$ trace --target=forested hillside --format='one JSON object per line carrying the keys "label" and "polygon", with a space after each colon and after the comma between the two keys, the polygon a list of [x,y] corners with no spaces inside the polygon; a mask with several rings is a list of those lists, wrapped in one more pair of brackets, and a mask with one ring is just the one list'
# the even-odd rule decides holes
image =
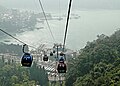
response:
{"label": "forested hillside", "polygon": [[30,68],[23,67],[13,61],[14,62],[10,62],[9,59],[7,63],[5,61],[4,63],[4,58],[1,58],[0,61],[0,86],[34,86],[38,85],[43,86],[48,86],[48,79],[47,72],[42,68],[37,66],[36,63],[33,63],[33,66]]}
{"label": "forested hillside", "polygon": [[70,60],[68,63],[68,71],[66,77],[66,86],[120,86],[120,30],[117,30],[113,35],[109,36],[110,37],[104,35],[104,34],[96,36],[98,37],[98,39],[93,41],[94,42],[88,42],[85,48],[81,49],[78,57],[75,58]]}
{"label": "forested hillside", "polygon": [[[16,44],[7,44],[0,42],[0,53],[5,53],[3,54],[7,53],[11,53],[12,54],[13,53],[19,55],[17,56],[21,56],[23,54],[22,49],[22,45]],[[28,50],[28,46],[24,49],[26,49],[27,52]]]}

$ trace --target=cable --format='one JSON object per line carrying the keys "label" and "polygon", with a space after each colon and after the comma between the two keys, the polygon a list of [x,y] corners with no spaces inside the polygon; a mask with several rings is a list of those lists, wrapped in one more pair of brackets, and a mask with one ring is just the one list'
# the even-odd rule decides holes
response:
{"label": "cable", "polygon": [[0,28],[0,32],[1,31],[7,35],[18,41],[23,44],[25,44],[32,48],[37,49],[33,46],[29,45],[22,41],[12,35],[5,31]]}
{"label": "cable", "polygon": [[39,0],[39,3],[43,12],[43,14],[45,18],[47,24],[52,37],[55,42],[55,39],[52,32],[50,28],[50,26],[47,19],[46,14],[43,7],[42,2]]}
{"label": "cable", "polygon": [[33,0],[33,2],[35,5],[36,10],[39,10],[39,8],[37,4],[36,0]]}
{"label": "cable", "polygon": [[67,33],[69,20],[71,8],[72,0],[70,0],[69,5],[67,18],[66,26],[64,38],[63,47],[63,51],[64,51],[66,40]]}

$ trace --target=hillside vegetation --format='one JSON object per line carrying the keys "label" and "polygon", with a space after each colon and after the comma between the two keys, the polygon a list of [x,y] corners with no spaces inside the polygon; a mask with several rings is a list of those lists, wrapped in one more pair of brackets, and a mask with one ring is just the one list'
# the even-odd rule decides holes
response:
{"label": "hillside vegetation", "polygon": [[120,86],[120,30],[117,30],[113,35],[109,36],[110,37],[104,35],[104,34],[96,36],[98,37],[98,39],[93,41],[94,42],[88,42],[85,48],[81,49],[78,57],[75,58],[70,60],[68,63],[68,71],[66,75],[66,86]]}
{"label": "hillside vegetation", "polygon": [[39,67],[38,67],[36,63],[33,63],[32,67],[30,68],[20,66],[20,64],[14,62],[14,60],[11,62],[9,59],[7,63],[6,64],[5,60],[3,56],[1,59],[0,57],[0,86],[34,86],[38,85],[43,86],[48,86],[48,77],[47,72],[43,69],[45,68]]}

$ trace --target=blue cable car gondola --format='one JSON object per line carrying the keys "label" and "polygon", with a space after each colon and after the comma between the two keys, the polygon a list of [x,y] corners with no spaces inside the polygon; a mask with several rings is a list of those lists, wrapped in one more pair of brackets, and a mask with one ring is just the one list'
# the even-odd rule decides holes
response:
{"label": "blue cable car gondola", "polygon": [[64,63],[64,57],[62,55],[59,60],[59,63]]}
{"label": "blue cable car gondola", "polygon": [[65,55],[62,51],[60,54],[60,55],[59,63],[64,63],[65,59]]}
{"label": "blue cable car gondola", "polygon": [[22,57],[21,62],[22,66],[28,67],[32,67],[31,66],[33,59],[32,55],[29,53],[24,52],[24,48],[26,45],[27,44],[23,45],[23,53],[24,53]]}

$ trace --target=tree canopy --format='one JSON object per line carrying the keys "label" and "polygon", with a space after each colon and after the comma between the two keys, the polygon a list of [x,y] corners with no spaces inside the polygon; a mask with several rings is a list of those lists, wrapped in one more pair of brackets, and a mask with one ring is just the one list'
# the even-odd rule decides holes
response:
{"label": "tree canopy", "polygon": [[5,63],[4,60],[4,58],[0,59],[0,86],[34,86],[38,85],[43,86],[48,86],[48,76],[46,72],[43,68],[39,67],[38,67],[36,63],[33,63],[33,66],[30,68],[23,67],[19,64],[17,64],[13,62],[9,62]]}
{"label": "tree canopy", "polygon": [[98,37],[98,39],[91,42],[88,42],[85,48],[81,49],[80,52],[79,56],[74,59],[72,59],[69,61],[68,62],[68,71],[66,75],[66,86],[120,86],[120,29],[113,34],[114,35],[108,36],[104,35],[104,34],[96,36]]}

